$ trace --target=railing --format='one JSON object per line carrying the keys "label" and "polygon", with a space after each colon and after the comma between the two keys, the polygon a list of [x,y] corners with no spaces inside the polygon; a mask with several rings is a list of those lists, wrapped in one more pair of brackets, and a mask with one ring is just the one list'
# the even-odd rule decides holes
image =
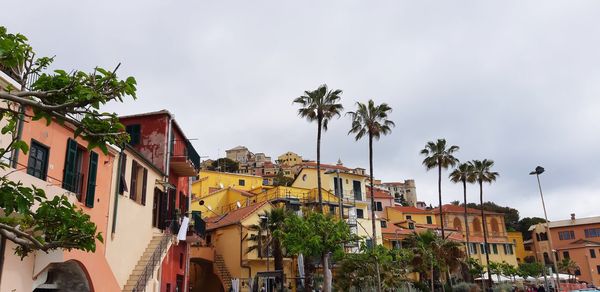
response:
{"label": "railing", "polygon": [[159,244],[153,253],[151,257],[145,267],[136,284],[132,290],[133,292],[137,292],[144,291],[148,281],[152,276],[157,265],[161,263],[162,256],[171,240],[171,228],[175,222],[172,220],[170,227],[165,229],[165,233],[162,238]]}
{"label": "railing", "polygon": [[196,169],[200,169],[200,157],[194,148],[189,140],[174,140],[172,146],[173,146],[171,152],[171,157],[184,157],[190,160]]}
{"label": "railing", "polygon": [[[0,65],[0,71],[4,72],[6,74],[11,78],[18,83],[22,82],[21,81],[21,77],[11,70],[11,68],[6,67],[1,64]],[[30,89],[35,82],[36,82],[39,77],[39,76],[38,72],[34,74],[30,74],[27,76],[27,80],[25,86],[25,88]],[[20,87],[16,89],[20,90]]]}

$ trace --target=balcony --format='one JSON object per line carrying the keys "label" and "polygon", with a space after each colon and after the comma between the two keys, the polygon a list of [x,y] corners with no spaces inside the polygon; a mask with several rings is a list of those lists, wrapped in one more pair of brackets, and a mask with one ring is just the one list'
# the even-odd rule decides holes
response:
{"label": "balcony", "polygon": [[[1,64],[0,65],[0,71],[4,73],[9,77],[15,81],[16,83],[20,83],[21,81],[21,76],[20,76],[10,68],[6,67]],[[29,75],[26,81],[25,87],[26,89],[30,89],[35,82],[36,82],[39,77],[39,73],[34,73],[36,74],[29,74]],[[16,88],[19,90],[22,88]]]}
{"label": "balcony", "polygon": [[200,168],[200,157],[191,144],[188,140],[174,140],[172,144],[172,148],[170,158],[170,167],[173,172],[177,175],[182,176],[197,176]]}

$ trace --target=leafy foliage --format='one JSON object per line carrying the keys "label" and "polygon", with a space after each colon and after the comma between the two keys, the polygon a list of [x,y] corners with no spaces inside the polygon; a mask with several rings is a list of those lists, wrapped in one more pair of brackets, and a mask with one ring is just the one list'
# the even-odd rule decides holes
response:
{"label": "leafy foliage", "polygon": [[339,268],[336,274],[336,288],[341,291],[349,291],[354,288],[368,291],[377,286],[377,271],[379,271],[382,287],[384,291],[400,289],[408,281],[407,276],[410,271],[409,265],[413,257],[411,249],[396,249],[390,250],[382,246],[377,246],[373,248],[367,248],[363,245],[360,253],[349,253],[344,255],[338,260]]}
{"label": "leafy foliage", "polygon": [[529,231],[529,227],[533,225],[535,225],[539,223],[544,223],[547,221],[543,218],[537,217],[525,217],[518,221],[518,222],[516,230],[521,232],[524,240],[528,240],[531,239],[531,232]]}
{"label": "leafy foliage", "polygon": [[213,160],[211,167],[209,167],[209,170],[233,173],[237,172],[239,169],[239,163],[228,158],[220,158],[214,161]]}
{"label": "leafy foliage", "polygon": [[291,214],[283,208],[275,208],[270,211],[266,211],[262,214],[262,218],[259,224],[249,226],[248,229],[254,233],[250,235],[249,240],[255,242],[255,244],[249,246],[246,252],[248,253],[254,250],[259,250],[259,257],[263,257],[272,252],[274,258],[275,268],[277,270],[283,270],[283,260],[284,252],[281,243],[281,234],[285,220]]}
{"label": "leafy foliage", "polygon": [[[129,137],[120,123],[116,114],[100,111],[100,107],[111,101],[122,102],[125,96],[136,97],[136,81],[132,76],[122,80],[118,79],[116,73],[118,66],[112,71],[97,67],[90,73],[76,70],[68,73],[63,70],[45,71],[53,63],[54,57],[37,57],[24,35],[8,33],[6,27],[0,27],[0,68],[19,84],[19,88],[10,85],[0,91],[0,100],[4,101],[4,106],[0,107],[0,117],[5,125],[2,129],[2,134],[12,137],[10,143],[0,150],[0,157],[17,150],[27,155],[29,147],[26,142],[19,139],[19,124],[32,120],[44,120],[48,126],[52,123],[67,124],[74,128],[74,136],[85,140],[89,149],[97,148],[106,154],[108,151],[107,144],[119,145],[128,141]],[[96,247],[96,240],[102,241],[102,236],[97,231],[96,226],[81,209],[69,201],[69,195],[47,196],[44,191],[33,186],[24,186],[20,181],[11,181],[9,172],[0,178],[0,234],[17,245],[15,252],[23,258],[35,250],[47,252],[54,249],[77,249],[94,252]],[[2,161],[0,169],[5,170],[10,166]]]}
{"label": "leafy foliage", "polygon": [[532,277],[536,278],[540,276],[541,276],[544,271],[544,267],[541,263],[537,262],[532,262],[534,263],[521,263],[518,268],[517,272],[519,276],[524,277]]}

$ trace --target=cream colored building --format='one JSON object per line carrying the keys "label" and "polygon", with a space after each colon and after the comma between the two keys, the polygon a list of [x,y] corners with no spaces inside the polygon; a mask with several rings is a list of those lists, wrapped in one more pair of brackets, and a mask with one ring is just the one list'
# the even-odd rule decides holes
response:
{"label": "cream colored building", "polygon": [[294,152],[289,151],[285,153],[279,156],[278,155],[277,162],[280,164],[289,166],[293,166],[302,163],[302,157]]}

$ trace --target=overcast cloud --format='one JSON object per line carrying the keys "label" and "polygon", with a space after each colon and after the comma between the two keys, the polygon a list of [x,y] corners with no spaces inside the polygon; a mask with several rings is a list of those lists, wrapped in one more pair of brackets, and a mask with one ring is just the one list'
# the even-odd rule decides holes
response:
{"label": "overcast cloud", "polygon": [[[199,153],[215,158],[234,146],[245,145],[255,152],[264,152],[274,157],[288,150],[296,152],[309,159],[315,159],[316,126],[298,118],[291,100],[322,83],[344,90],[343,103],[347,110],[353,109],[355,102],[370,99],[390,104],[394,110],[391,116],[397,126],[390,135],[375,144],[375,176],[387,182],[412,178],[416,180],[419,199],[435,205],[437,194],[437,173],[424,171],[418,152],[427,141],[443,137],[462,148],[457,156],[462,160],[493,158],[501,175],[495,184],[483,187],[485,199],[518,208],[522,216],[543,216],[535,178],[527,174],[539,163],[546,168],[542,181],[550,219],[567,219],[573,211],[579,217],[599,215],[600,159],[600,1],[335,1],[9,1],[3,4],[2,25],[28,36],[40,55],[57,55],[55,67],[89,69],[97,65],[111,67],[122,61],[120,76],[134,75],[139,83],[138,100],[108,107],[122,115],[162,109],[171,111],[194,144]],[[349,119],[333,120],[323,139],[323,162],[334,162],[339,158],[349,167],[368,167],[367,143],[348,137]],[[462,198],[462,188],[444,180],[444,202]],[[477,188],[469,187],[469,201],[478,201]]]}

